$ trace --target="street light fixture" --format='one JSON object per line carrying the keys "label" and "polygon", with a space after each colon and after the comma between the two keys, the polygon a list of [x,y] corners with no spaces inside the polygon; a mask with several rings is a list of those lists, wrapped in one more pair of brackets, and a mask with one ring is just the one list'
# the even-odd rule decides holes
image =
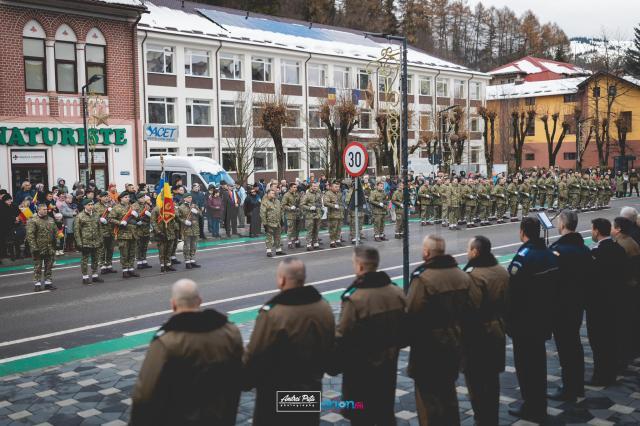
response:
{"label": "street light fixture", "polygon": [[444,149],[444,131],[445,124],[442,118],[443,113],[460,106],[456,104],[457,105],[452,105],[444,109],[437,112],[438,116],[438,122],[439,126],[438,133],[438,142],[437,163],[439,167],[442,162],[442,158]]}
{"label": "street light fixture", "polygon": [[81,88],[82,109],[83,123],[83,128],[85,147],[84,145],[85,163],[86,167],[85,178],[85,185],[89,184],[90,177],[89,154],[89,142],[87,124],[87,112],[86,91],[89,86],[94,83],[102,79],[103,75],[95,74],[90,77],[86,84]]}

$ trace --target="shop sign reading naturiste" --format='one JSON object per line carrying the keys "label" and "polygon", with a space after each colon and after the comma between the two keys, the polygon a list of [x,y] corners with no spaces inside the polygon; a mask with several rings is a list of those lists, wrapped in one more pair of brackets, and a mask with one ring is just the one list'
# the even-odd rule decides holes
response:
{"label": "shop sign reading naturiste", "polygon": [[[19,128],[0,127],[0,145],[17,146],[25,146],[23,147],[36,146],[42,144],[48,146],[60,145],[79,146],[85,145],[84,128],[33,127]],[[126,135],[126,129],[122,128],[92,128],[88,129],[88,135],[92,144],[111,145],[125,145],[127,142]]]}

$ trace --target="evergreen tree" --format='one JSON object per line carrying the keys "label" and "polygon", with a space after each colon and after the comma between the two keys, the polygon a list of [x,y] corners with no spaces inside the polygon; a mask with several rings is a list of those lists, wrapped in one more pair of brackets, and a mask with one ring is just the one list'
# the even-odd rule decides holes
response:
{"label": "evergreen tree", "polygon": [[629,49],[628,49],[626,57],[626,71],[633,75],[640,77],[640,25],[634,28],[634,47]]}

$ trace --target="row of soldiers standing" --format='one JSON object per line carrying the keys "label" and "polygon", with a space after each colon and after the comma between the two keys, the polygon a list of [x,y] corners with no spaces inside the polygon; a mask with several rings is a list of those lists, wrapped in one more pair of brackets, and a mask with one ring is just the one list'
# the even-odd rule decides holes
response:
{"label": "row of soldiers standing", "polygon": [[[157,242],[160,260],[161,272],[176,271],[173,265],[182,263],[175,257],[179,239],[183,239],[184,245],[183,251],[185,267],[189,269],[201,267],[195,260],[196,247],[200,232],[198,218],[202,213],[201,209],[193,202],[191,194],[185,194],[175,213],[164,217],[160,207],[153,205],[149,194],[142,192],[135,194],[126,191],[119,194],[117,202],[113,201],[107,192],[99,193],[97,199],[85,198],[82,202],[83,209],[74,219],[74,236],[77,248],[81,251],[81,269],[83,284],[87,285],[103,282],[98,273],[98,269],[102,275],[114,273],[113,264],[114,248],[118,245],[123,278],[139,277],[135,264],[138,270],[151,268],[147,260],[147,252],[151,239]],[[54,221],[49,215],[45,203],[38,206],[37,213],[27,222],[27,238],[33,254],[34,264],[34,291],[54,290],[52,279],[52,268],[54,263],[57,228]]]}

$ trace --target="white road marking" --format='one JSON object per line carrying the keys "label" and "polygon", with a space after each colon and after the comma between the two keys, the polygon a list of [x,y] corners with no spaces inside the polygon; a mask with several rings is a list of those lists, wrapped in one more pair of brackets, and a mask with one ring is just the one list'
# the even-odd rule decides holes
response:
{"label": "white road marking", "polygon": [[123,336],[132,336],[158,330],[159,327],[157,326],[153,327],[134,331],[125,333],[123,333]]}
{"label": "white road marking", "polygon": [[38,295],[50,292],[50,290],[42,290],[38,292],[33,291],[28,293],[24,293],[0,297],[0,300],[20,297],[27,296]]}
{"label": "white road marking", "polygon": [[56,348],[51,349],[30,353],[16,356],[2,359],[0,359],[0,364],[7,363],[13,361],[29,358],[41,355],[58,352],[65,350],[61,347]]}

